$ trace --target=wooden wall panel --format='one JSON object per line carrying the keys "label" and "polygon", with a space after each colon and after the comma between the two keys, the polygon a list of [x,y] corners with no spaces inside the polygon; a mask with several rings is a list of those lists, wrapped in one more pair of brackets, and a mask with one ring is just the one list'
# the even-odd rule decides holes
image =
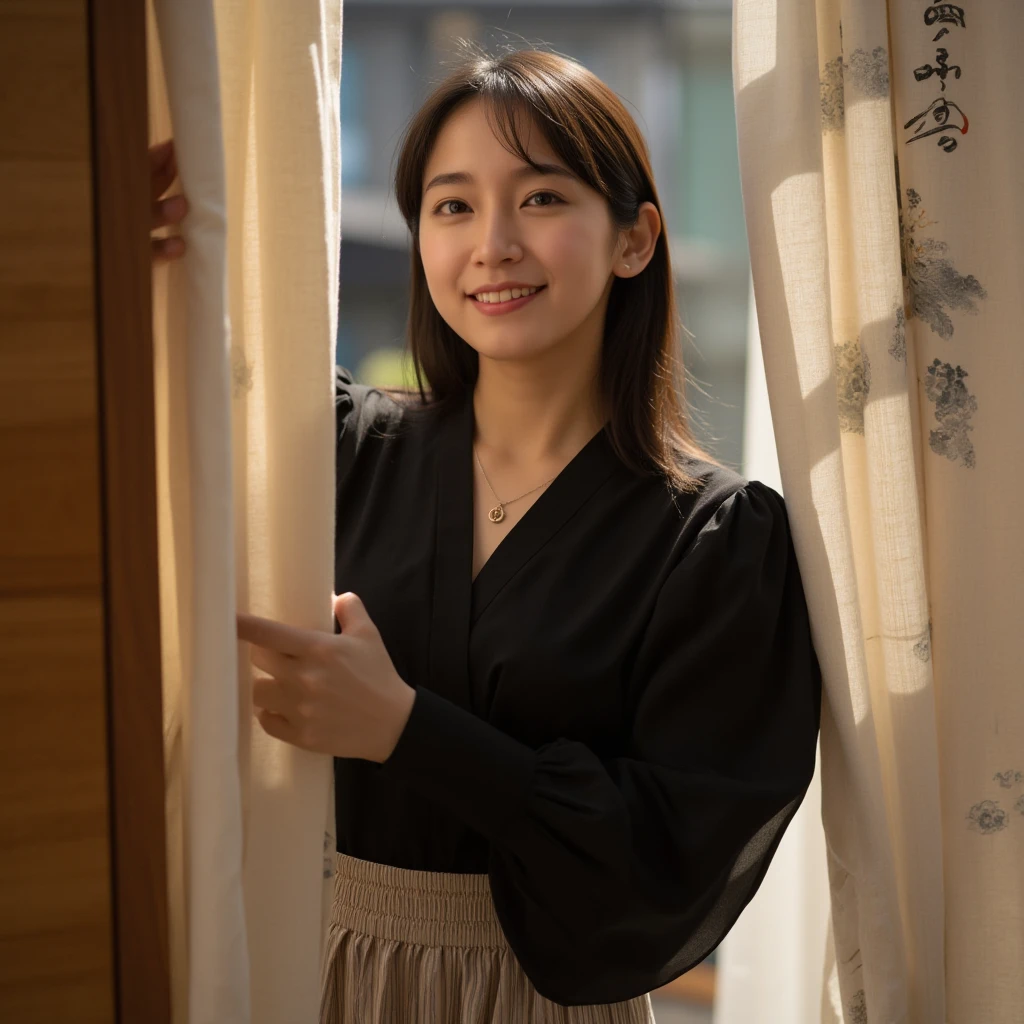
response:
{"label": "wooden wall panel", "polygon": [[144,0],[0,0],[0,412],[0,699],[6,730],[0,746],[0,1021],[39,1024],[110,1022],[164,1024],[171,1019],[167,927],[150,297],[145,15]]}
{"label": "wooden wall panel", "polygon": [[27,1024],[114,1021],[113,937],[107,756],[105,619],[95,319],[88,13],[85,0],[1,0],[0,5],[0,363],[0,704],[4,709],[4,740],[0,744],[0,1019]]}

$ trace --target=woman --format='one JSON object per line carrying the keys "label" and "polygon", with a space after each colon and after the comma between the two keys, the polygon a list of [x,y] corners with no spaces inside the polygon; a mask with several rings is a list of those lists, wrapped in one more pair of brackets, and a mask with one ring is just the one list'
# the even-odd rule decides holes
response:
{"label": "woman", "polygon": [[646,147],[634,122],[614,93],[577,63],[549,53],[522,50],[495,58],[474,55],[440,84],[410,124],[399,158],[395,192],[413,238],[409,339],[420,386],[412,395],[390,394],[337,374],[336,636],[240,615],[239,636],[253,643],[252,661],[270,677],[253,683],[259,722],[274,737],[334,756],[337,805],[336,897],[323,979],[322,1022],[651,1022],[650,992],[697,964],[719,943],[753,893],[813,774],[821,682],[784,505],[774,490],[724,468],[695,444],[678,397],[677,326],[668,249]]}

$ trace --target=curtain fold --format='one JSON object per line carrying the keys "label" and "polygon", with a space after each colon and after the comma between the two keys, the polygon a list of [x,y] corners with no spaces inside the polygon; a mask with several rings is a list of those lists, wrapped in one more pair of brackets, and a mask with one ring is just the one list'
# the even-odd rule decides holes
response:
{"label": "curtain fold", "polygon": [[1014,50],[1024,25],[1021,5],[939,4],[877,0],[734,0],[733,57],[742,184],[765,369],[783,482],[825,682],[821,772],[831,912],[822,1021],[1011,1022],[1024,1004],[1024,768],[1024,718],[1014,609],[1024,595],[1024,546],[1019,541],[1020,464],[1024,438],[1019,413],[1024,351],[1020,344],[1022,203],[1018,186],[1024,144],[1012,129],[1022,75]]}
{"label": "curtain fold", "polygon": [[[820,750],[815,773],[799,810],[787,830],[757,892],[717,951],[714,1011],[714,1024],[809,1024],[818,1018],[829,909],[829,895],[821,812]],[[749,303],[743,437],[743,476],[767,483],[785,496],[780,475],[752,284]]]}
{"label": "curtain fold", "polygon": [[252,1024],[316,1020],[330,883],[323,853],[333,850],[332,760],[279,743],[253,727],[249,665],[240,658],[234,627],[236,609],[332,633],[334,501],[334,370],[340,231],[340,0],[149,0],[149,88],[151,143],[174,136],[182,188],[191,202],[183,228],[187,257],[153,272],[160,572],[174,1021],[184,1024]]}

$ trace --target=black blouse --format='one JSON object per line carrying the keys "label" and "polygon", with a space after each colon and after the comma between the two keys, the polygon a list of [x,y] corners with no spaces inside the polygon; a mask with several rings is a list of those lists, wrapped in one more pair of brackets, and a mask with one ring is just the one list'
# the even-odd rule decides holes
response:
{"label": "black blouse", "polygon": [[417,690],[411,718],[386,763],[335,758],[337,850],[358,858],[416,870],[488,873],[500,925],[525,972],[541,995],[563,1005],[615,1002],[648,993],[696,965],[719,943],[756,890],[813,774],[820,707],[820,675],[783,501],[772,488],[701,461],[690,466],[704,482],[700,493],[671,495],[662,481],[633,474],[615,455],[604,431],[597,433],[528,509],[473,579],[473,401],[446,415],[404,410],[395,400],[339,371],[335,591],[360,595],[402,678]]}

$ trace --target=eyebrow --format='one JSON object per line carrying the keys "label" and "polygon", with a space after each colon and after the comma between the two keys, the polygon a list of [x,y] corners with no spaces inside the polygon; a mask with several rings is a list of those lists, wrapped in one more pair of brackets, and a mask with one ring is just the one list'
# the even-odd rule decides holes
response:
{"label": "eyebrow", "polygon": [[[538,163],[536,167],[525,164],[512,173],[511,177],[515,180],[536,176],[558,176],[577,181],[576,175],[559,165],[547,163]],[[474,179],[469,173],[460,171],[439,174],[432,178],[424,189],[424,193],[435,187],[445,185],[472,184]]]}

